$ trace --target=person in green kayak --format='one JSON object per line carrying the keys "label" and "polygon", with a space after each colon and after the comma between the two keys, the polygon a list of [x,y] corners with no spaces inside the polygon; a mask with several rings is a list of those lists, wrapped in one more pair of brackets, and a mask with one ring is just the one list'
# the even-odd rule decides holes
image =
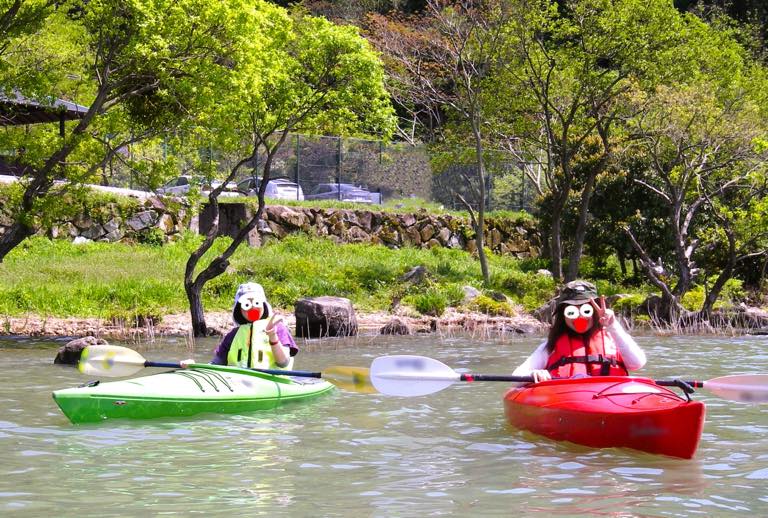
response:
{"label": "person in green kayak", "polygon": [[587,281],[576,280],[566,284],[557,299],[553,313],[553,322],[547,339],[512,373],[516,376],[532,376],[535,382],[546,381],[551,379],[590,375],[628,375],[628,371],[642,368],[646,362],[645,354],[635,341],[622,327],[612,310],[607,308],[604,297],[598,297],[596,287]]}
{"label": "person in green kayak", "polygon": [[[236,326],[219,343],[214,353],[212,364],[237,366],[249,368],[270,369],[292,369],[293,359],[298,352],[298,348],[288,328],[281,318],[274,314],[271,306],[267,301],[263,287],[257,283],[244,283],[238,287],[232,312],[232,316]],[[180,362],[182,366],[186,367],[195,361],[191,359]]]}

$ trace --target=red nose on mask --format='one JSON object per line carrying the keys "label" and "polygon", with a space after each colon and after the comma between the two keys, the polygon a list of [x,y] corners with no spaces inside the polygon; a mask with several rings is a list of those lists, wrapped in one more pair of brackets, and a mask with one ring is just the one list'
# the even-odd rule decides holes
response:
{"label": "red nose on mask", "polygon": [[246,311],[246,317],[249,321],[253,322],[259,320],[263,311],[259,308],[253,308]]}
{"label": "red nose on mask", "polygon": [[578,318],[573,321],[574,329],[579,333],[583,333],[588,329],[589,325],[590,319],[586,318]]}

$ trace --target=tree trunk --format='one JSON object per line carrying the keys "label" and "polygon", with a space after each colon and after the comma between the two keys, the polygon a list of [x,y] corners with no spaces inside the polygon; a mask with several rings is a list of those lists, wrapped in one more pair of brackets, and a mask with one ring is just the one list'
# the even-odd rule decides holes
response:
{"label": "tree trunk", "polygon": [[621,250],[617,250],[616,252],[619,263],[622,276],[623,280],[627,278],[627,273],[626,258],[624,252]]}
{"label": "tree trunk", "polygon": [[594,189],[595,180],[598,173],[601,168],[591,171],[583,189],[581,199],[579,210],[579,217],[575,234],[573,247],[570,252],[568,270],[565,281],[569,282],[578,278],[580,262],[588,223],[587,221],[590,202]]}
{"label": "tree trunk", "polygon": [[477,148],[477,167],[480,184],[480,205],[477,216],[477,228],[475,232],[477,244],[477,256],[480,261],[480,270],[483,275],[483,284],[488,287],[491,283],[491,274],[488,268],[488,259],[485,254],[485,166],[483,162],[483,150],[482,145],[478,139]]}
{"label": "tree trunk", "polygon": [[561,223],[561,212],[558,208],[554,208],[552,214],[552,218],[550,242],[551,264],[551,272],[555,280],[562,280],[563,276],[562,261]]}
{"label": "tree trunk", "polygon": [[552,231],[551,241],[552,267],[551,272],[556,281],[563,281],[563,269],[562,260],[563,256],[562,235],[562,219],[573,183],[572,172],[570,166],[570,155],[565,145],[561,147],[558,155],[564,178],[563,183],[558,191],[553,190],[553,200],[551,233]]}
{"label": "tree trunk", "polygon": [[485,226],[484,219],[486,199],[484,159],[484,152],[481,135],[478,122],[473,118],[472,124],[475,141],[475,150],[478,169],[479,185],[479,206],[476,233],[476,240],[478,251],[478,257],[480,262],[483,281],[486,287],[490,285],[490,274],[487,259],[484,248],[484,230]]}
{"label": "tree trunk", "polygon": [[728,241],[728,258],[727,263],[716,280],[714,284],[707,294],[699,314],[702,319],[709,319],[714,305],[728,280],[732,278],[737,263],[736,244],[736,239],[732,232],[726,228],[725,231]]}
{"label": "tree trunk", "polygon": [[185,285],[185,290],[189,303],[193,335],[196,337],[201,337],[209,335],[204,313],[201,296],[202,286],[196,283],[192,283],[191,285]]}
{"label": "tree trunk", "polygon": [[0,263],[2,263],[5,258],[13,249],[27,238],[31,236],[35,233],[35,229],[29,227],[16,220],[0,239]]}

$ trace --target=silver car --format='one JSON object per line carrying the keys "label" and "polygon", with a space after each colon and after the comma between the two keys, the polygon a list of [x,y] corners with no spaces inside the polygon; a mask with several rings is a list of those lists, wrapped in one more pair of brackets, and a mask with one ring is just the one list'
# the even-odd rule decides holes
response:
{"label": "silver car", "polygon": [[[270,179],[267,184],[265,191],[265,197],[274,199],[295,200],[301,201],[305,199],[304,193],[301,187],[297,184],[284,177],[280,177]],[[251,177],[237,183],[238,190],[247,196],[257,196],[259,187],[261,184],[261,177]]]}
{"label": "silver car", "polygon": [[334,200],[346,202],[369,203],[375,202],[380,203],[380,198],[378,193],[374,193],[352,184],[339,183],[321,183],[316,186],[310,194],[306,195],[306,200]]}
{"label": "silver car", "polygon": [[[210,192],[214,188],[220,185],[221,181],[215,181],[209,182],[203,178],[186,175],[182,175],[171,180],[154,191],[158,194],[169,196],[183,196],[189,193],[192,187],[198,187],[202,193]],[[236,192],[237,188],[236,184],[230,182],[225,189],[220,195],[224,197],[239,196],[240,194]]]}

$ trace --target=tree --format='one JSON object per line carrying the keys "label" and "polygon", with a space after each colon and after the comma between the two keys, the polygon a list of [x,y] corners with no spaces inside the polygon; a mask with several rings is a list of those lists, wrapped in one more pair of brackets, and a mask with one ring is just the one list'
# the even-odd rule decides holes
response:
{"label": "tree", "polygon": [[[383,70],[377,56],[353,27],[337,26],[322,18],[313,17],[296,10],[291,16],[285,10],[261,2],[249,13],[245,29],[237,43],[237,51],[231,63],[234,74],[223,84],[206,124],[217,147],[225,151],[232,165],[223,184],[209,193],[208,201],[213,223],[202,243],[190,256],[185,269],[184,284],[189,301],[194,333],[199,337],[208,333],[201,300],[201,292],[206,283],[224,272],[232,255],[260,221],[265,207],[264,195],[275,156],[291,131],[365,135],[378,134],[388,138],[394,126],[392,111],[383,83]],[[218,197],[226,183],[236,178],[243,167],[252,163],[257,155],[262,156],[257,211],[242,227],[224,251],[200,267],[203,256],[212,246],[218,233],[219,204]]]}
{"label": "tree", "polygon": [[[642,261],[649,279],[663,293],[659,316],[663,321],[672,322],[690,318],[680,304],[680,298],[693,287],[697,277],[703,273],[696,259],[697,255],[704,260],[719,249],[724,260],[697,318],[708,318],[715,301],[738,263],[756,254],[765,254],[766,232],[754,223],[764,223],[765,217],[754,218],[762,204],[766,180],[764,163],[768,156],[765,146],[759,144],[767,129],[760,108],[740,84],[742,80],[719,76],[717,81],[704,79],[674,88],[659,87],[655,93],[637,100],[641,107],[631,121],[635,142],[649,158],[649,169],[645,177],[636,181],[666,205],[669,227],[673,236],[674,262],[664,276],[631,226],[624,228]],[[758,76],[742,69],[749,77],[745,81],[763,83]]]}
{"label": "tree", "polygon": [[482,2],[439,0],[428,0],[424,17],[417,18],[418,23],[409,25],[378,17],[372,27],[377,45],[385,54],[389,64],[390,86],[395,96],[410,113],[412,124],[445,119],[442,137],[452,147],[466,147],[472,150],[471,163],[464,169],[462,188],[453,192],[469,214],[475,234],[478,256],[485,285],[490,284],[490,273],[484,246],[485,214],[487,203],[487,137],[489,94],[488,83],[499,66],[503,66],[500,53],[504,43],[506,23],[511,14],[508,2],[494,0]]}
{"label": "tree", "polygon": [[[24,162],[23,193],[15,202],[15,221],[0,239],[0,261],[16,246],[36,231],[35,219],[40,219],[61,194],[93,179],[106,159],[127,142],[139,140],[176,127],[198,109],[201,100],[212,92],[205,87],[212,75],[225,74],[229,43],[238,29],[239,2],[221,2],[217,0],[100,0],[87,2],[55,2],[55,11],[43,2],[29,4],[49,15],[43,23],[32,17],[13,16],[18,25],[16,31],[5,36],[1,80],[6,91],[16,90],[45,104],[53,97],[65,97],[87,105],[87,111],[62,137],[48,128],[37,128],[32,131],[10,131],[3,134],[4,143],[24,151],[20,160]],[[123,140],[112,140],[113,145],[105,153],[103,144],[109,140],[103,130],[114,126],[116,118],[124,121],[121,128],[132,127]],[[34,81],[12,73],[15,66],[38,71]],[[22,2],[11,2],[13,8]]]}
{"label": "tree", "polygon": [[[670,79],[670,71],[679,69],[686,61],[674,52],[684,46],[684,20],[666,0],[643,1],[637,0],[578,0],[561,4],[547,0],[519,2],[510,25],[506,60],[512,63],[498,79],[498,116],[495,126],[499,139],[512,139],[507,147],[517,150],[523,160],[536,165],[527,172],[549,199],[551,271],[556,278],[574,279],[578,273],[588,221],[589,209],[597,176],[606,171],[615,159],[617,145],[621,140],[619,120],[626,108],[626,96],[635,88],[651,88]],[[569,198],[578,186],[580,196],[567,272],[563,276],[563,221]],[[590,168],[574,168],[575,164],[586,143],[596,139],[601,144],[600,154]]]}

